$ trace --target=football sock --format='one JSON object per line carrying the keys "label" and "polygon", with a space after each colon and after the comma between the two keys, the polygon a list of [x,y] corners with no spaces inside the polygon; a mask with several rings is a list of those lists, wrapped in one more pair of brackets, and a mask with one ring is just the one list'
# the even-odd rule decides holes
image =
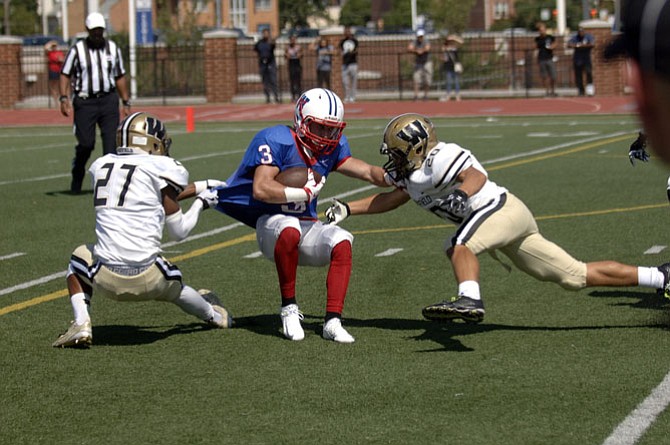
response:
{"label": "football sock", "polygon": [[656,289],[664,287],[664,281],[665,279],[663,273],[659,271],[656,267],[638,267],[638,286],[643,287],[655,288]]}
{"label": "football sock", "polygon": [[479,300],[481,299],[479,286],[478,282],[469,280],[471,281],[466,281],[459,283],[458,290],[458,297],[465,296],[475,300]]}
{"label": "football sock", "polygon": [[280,234],[274,247],[274,259],[278,275],[281,297],[288,299],[295,299],[295,288],[299,253],[298,246],[300,239],[300,232],[294,228],[286,228]]}
{"label": "football sock", "polygon": [[352,266],[352,250],[350,241],[343,241],[336,245],[331,252],[331,260],[326,281],[327,292],[326,313],[341,314],[342,312],[350,278]]}
{"label": "football sock", "polygon": [[282,301],[281,306],[284,307],[293,304],[297,304],[297,301],[295,297],[286,298],[282,297]]}
{"label": "football sock", "polygon": [[90,305],[89,299],[85,293],[81,292],[72,295],[70,299],[74,314],[74,318],[75,324],[80,325],[91,319],[90,318],[88,310],[89,303]]}
{"label": "football sock", "polygon": [[327,322],[331,319],[334,318],[340,318],[341,320],[341,315],[340,313],[332,312],[327,312],[325,316],[325,317],[324,321]]}
{"label": "football sock", "polygon": [[218,318],[221,320],[221,315],[217,313],[213,310],[211,305],[194,289],[185,285],[182,289],[180,296],[176,299],[173,302],[185,312],[195,316],[203,321],[207,321]]}

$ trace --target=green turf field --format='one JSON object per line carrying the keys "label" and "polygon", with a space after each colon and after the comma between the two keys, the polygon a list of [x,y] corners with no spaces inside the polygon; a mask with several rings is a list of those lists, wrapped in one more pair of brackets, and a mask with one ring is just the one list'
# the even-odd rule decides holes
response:
{"label": "green turf field", "polygon": [[[237,327],[226,331],[210,329],[170,304],[117,302],[93,298],[94,346],[88,350],[56,350],[50,346],[72,317],[63,279],[70,253],[77,245],[95,240],[91,186],[80,197],[68,194],[74,138],[69,127],[0,129],[0,191],[3,197],[0,218],[0,444],[498,444],[603,444],[617,426],[660,385],[670,370],[670,303],[647,289],[595,288],[573,293],[505,268],[486,254],[480,258],[486,318],[480,325],[430,323],[421,317],[421,307],[455,295],[456,285],[442,246],[454,229],[411,203],[389,214],[351,218],[341,225],[354,233],[354,267],[343,322],[357,342],[351,345],[334,344],[320,338],[325,301],[325,268],[298,270],[298,299],[305,316],[306,339],[301,342],[288,342],[280,333],[278,289],[274,264],[258,256],[252,230],[217,212],[206,211],[188,241],[164,245],[166,255],[181,267],[188,285],[216,290],[237,320]],[[653,246],[667,246],[670,211],[665,189],[668,171],[656,160],[632,168],[626,155],[638,124],[632,116],[437,119],[439,139],[456,142],[472,150],[490,172],[490,178],[522,198],[536,215],[543,234],[582,260],[614,259],[631,264],[658,265],[670,260],[670,248],[646,254]],[[225,178],[234,170],[250,138],[266,123],[198,124],[196,133],[186,134],[183,123],[167,123],[174,140],[172,154],[189,168],[191,179]],[[386,161],[378,151],[385,120],[352,120],[346,130],[355,155],[378,165]],[[321,200],[344,194],[347,201],[373,192],[362,183],[333,173],[321,193]],[[670,416],[666,409],[636,443],[646,445],[668,443]],[[398,248],[389,256],[377,255]]]}

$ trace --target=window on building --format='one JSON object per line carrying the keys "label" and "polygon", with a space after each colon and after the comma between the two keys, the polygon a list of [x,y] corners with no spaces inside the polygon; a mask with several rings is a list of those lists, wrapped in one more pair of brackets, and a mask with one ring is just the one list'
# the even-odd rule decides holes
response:
{"label": "window on building", "polygon": [[230,12],[230,20],[231,26],[236,28],[247,29],[247,17],[246,0],[229,0]]}
{"label": "window on building", "polygon": [[496,2],[494,6],[494,17],[496,20],[505,19],[509,18],[509,4],[505,2]]}
{"label": "window on building", "polygon": [[254,7],[256,11],[261,11],[270,10],[271,8],[271,0],[255,0],[254,3]]}

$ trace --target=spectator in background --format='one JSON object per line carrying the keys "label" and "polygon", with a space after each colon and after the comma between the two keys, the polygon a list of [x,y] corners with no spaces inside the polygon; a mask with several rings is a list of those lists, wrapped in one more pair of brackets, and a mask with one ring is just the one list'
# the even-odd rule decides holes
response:
{"label": "spectator in background", "polygon": [[262,38],[255,44],[254,49],[258,56],[259,70],[263,85],[264,92],[266,99],[266,103],[271,103],[271,94],[274,98],[276,103],[280,103],[277,84],[277,68],[274,54],[275,46],[275,42],[271,37],[269,28],[264,28],[262,32]]}
{"label": "spectator in background", "polygon": [[58,42],[54,40],[51,40],[45,44],[45,52],[47,57],[48,73],[48,85],[50,96],[57,102],[59,94],[59,83],[60,73],[65,57],[65,56],[62,50],[58,49]]}
{"label": "spectator in background", "polygon": [[439,100],[448,101],[451,97],[452,90],[455,92],[455,101],[460,101],[460,79],[463,67],[459,59],[459,46],[464,41],[459,37],[454,35],[450,35],[445,38],[442,47],[442,55],[445,84],[445,95]]}
{"label": "spectator in background", "polygon": [[345,95],[344,102],[354,102],[357,89],[357,80],[358,66],[357,62],[358,48],[359,43],[352,33],[350,27],[346,26],[344,29],[344,37],[340,42],[339,46],[342,53],[342,79]]}
{"label": "spectator in background", "polygon": [[[119,95],[122,100],[124,117],[130,114],[131,105],[126,80],[122,54],[116,43],[104,37],[106,25],[104,17],[99,12],[93,12],[86,17],[85,24],[88,34],[87,38],[78,41],[68,51],[59,77],[60,111],[63,116],[74,114],[74,131],[77,141],[72,168],[72,178],[70,190],[72,194],[80,194],[87,163],[95,146],[96,124],[100,129],[104,154],[116,153],[116,131],[120,120]],[[73,97],[71,104],[70,99],[71,92]]]}
{"label": "spectator in background", "polygon": [[[583,27],[579,27],[578,32],[568,41],[568,47],[574,49],[573,58],[573,65],[576,84],[579,96],[583,96],[586,94],[593,95],[593,82],[592,71],[591,52],[594,46],[595,40],[591,34],[585,33]],[[584,76],[586,76],[586,89],[584,85]]]}
{"label": "spectator in background", "polygon": [[297,39],[296,35],[292,34],[289,39],[289,44],[285,50],[285,57],[288,66],[289,78],[292,101],[295,102],[300,96],[302,92],[301,80],[302,78],[302,68],[301,64],[302,52],[301,46],[297,43]]}
{"label": "spectator in background", "polygon": [[332,55],[334,51],[333,46],[329,44],[325,37],[319,37],[311,46],[312,49],[316,51],[317,59],[316,65],[317,75],[317,87],[328,89],[330,89],[330,82],[332,67]]}
{"label": "spectator in background", "polygon": [[433,67],[430,55],[431,46],[429,42],[424,40],[425,32],[423,29],[419,29],[416,34],[416,40],[412,42],[408,45],[408,52],[415,54],[415,59],[413,76],[414,90],[413,100],[418,100],[419,91],[423,88],[423,100],[427,100],[428,94],[432,79],[433,71]]}
{"label": "spectator in background", "polygon": [[551,35],[547,33],[546,24],[542,23],[538,23],[538,30],[539,34],[535,39],[536,47],[539,51],[537,56],[540,73],[545,89],[546,95],[552,97],[556,97],[555,89],[556,71],[553,59],[553,51],[555,47],[555,38]]}

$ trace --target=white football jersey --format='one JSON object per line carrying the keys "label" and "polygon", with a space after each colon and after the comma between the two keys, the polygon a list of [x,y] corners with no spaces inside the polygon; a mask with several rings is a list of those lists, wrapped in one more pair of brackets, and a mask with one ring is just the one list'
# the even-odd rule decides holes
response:
{"label": "white football jersey", "polygon": [[[455,218],[440,209],[436,203],[445,198],[462,183],[457,180],[458,175],[469,167],[473,167],[483,173],[488,178],[487,172],[469,150],[465,149],[454,143],[439,142],[429,153],[419,169],[415,170],[403,183],[409,196],[420,206],[442,218],[453,222],[460,223],[461,219]],[[472,212],[484,206],[508,190],[487,179],[483,187],[475,194],[468,199],[468,210],[463,219],[467,218]]]}
{"label": "white football jersey", "polygon": [[104,264],[113,265],[143,266],[152,264],[159,253],[165,218],[161,190],[169,185],[180,193],[188,183],[188,172],[177,160],[164,156],[153,156],[148,154],[109,154],[97,159],[89,168],[93,184],[97,242],[94,248],[94,253]]}

